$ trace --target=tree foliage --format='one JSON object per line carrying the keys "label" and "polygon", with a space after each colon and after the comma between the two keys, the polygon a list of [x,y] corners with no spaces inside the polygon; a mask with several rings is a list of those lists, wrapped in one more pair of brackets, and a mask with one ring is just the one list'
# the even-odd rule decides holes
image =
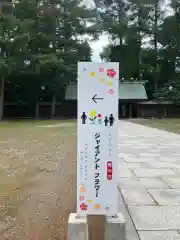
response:
{"label": "tree foliage", "polygon": [[[167,14],[165,5],[167,2],[160,0],[130,0],[126,1],[122,0],[113,0],[113,6],[117,6],[116,7],[117,11],[108,11],[107,4],[108,0],[101,0],[101,8],[104,8],[107,16],[103,20],[104,29],[109,33],[112,38],[116,37],[119,41],[115,44],[112,40],[112,43],[108,45],[108,52],[106,47],[101,54],[101,57],[113,61],[119,61],[121,68],[120,77],[128,80],[132,78],[135,79],[148,81],[146,85],[149,99],[157,98],[166,100],[173,96],[174,101],[179,99],[180,65],[180,0],[171,0],[169,6],[171,9],[172,14]],[[122,12],[117,7],[121,5],[127,11]],[[117,16],[124,21],[115,21]],[[169,86],[173,86],[173,90],[169,90]]]}
{"label": "tree foliage", "polygon": [[[63,99],[62,92],[68,82],[76,80],[76,70],[78,61],[89,61],[91,57],[91,49],[87,40],[93,40],[97,39],[100,33],[99,25],[97,23],[97,11],[94,9],[89,9],[83,5],[81,0],[25,0],[9,1],[5,0],[0,5],[0,18],[1,22],[0,27],[0,72],[1,76],[0,95],[0,119],[2,118],[3,108],[3,98],[7,101],[11,101],[10,92],[27,87],[32,90],[34,94],[28,93],[29,98],[25,95],[21,95],[20,101],[36,102],[42,94],[42,87],[45,88],[54,103],[56,98]],[[16,93],[13,94],[16,102],[18,98]],[[52,117],[55,111],[52,110]],[[27,84],[22,83],[22,79]],[[4,94],[4,85],[5,87],[5,97]]]}

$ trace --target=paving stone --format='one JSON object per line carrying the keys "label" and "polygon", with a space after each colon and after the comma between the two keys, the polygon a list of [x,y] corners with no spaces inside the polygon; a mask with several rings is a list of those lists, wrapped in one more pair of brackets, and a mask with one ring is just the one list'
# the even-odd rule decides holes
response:
{"label": "paving stone", "polygon": [[127,209],[121,194],[119,192],[119,194],[118,198],[119,196],[118,204],[119,202],[118,208],[118,212],[122,213],[124,215],[126,223],[126,236],[127,240],[139,240],[139,238],[135,228],[132,220]]}
{"label": "paving stone", "polygon": [[[155,154],[155,152],[159,153],[160,151],[160,149],[150,149],[150,152],[154,152]],[[159,155],[159,154],[158,153],[158,155]]]}
{"label": "paving stone", "polygon": [[142,151],[140,154],[141,157],[159,157],[160,155],[160,153],[155,153],[151,152],[151,149],[148,150],[150,151],[143,153]]}
{"label": "paving stone", "polygon": [[141,190],[135,189],[137,190],[129,189],[122,189],[121,192],[127,205],[156,205],[154,201],[151,196],[150,196],[146,190]]}
{"label": "paving stone", "polygon": [[173,170],[177,173],[179,174],[180,177],[180,167],[178,168],[179,167],[174,167]]}
{"label": "paving stone", "polygon": [[139,234],[141,240],[180,240],[180,234],[176,231],[138,231],[138,235]]}
{"label": "paving stone", "polygon": [[129,168],[123,167],[119,165],[118,168],[118,177],[133,177],[133,176],[132,172],[128,169]]}
{"label": "paving stone", "polygon": [[137,230],[147,230],[152,231],[152,230],[156,231],[161,230],[169,230],[169,229],[173,230],[180,229],[180,207],[178,206],[130,206],[129,209],[132,219],[135,225]]}
{"label": "paving stone", "polygon": [[124,161],[126,162],[133,163],[141,163],[139,162],[145,163],[149,163],[150,161],[154,161],[155,160],[154,157],[142,157],[135,156],[131,157],[124,157]]}
{"label": "paving stone", "polygon": [[169,157],[161,155],[160,158],[157,159],[157,161],[166,162],[177,162],[178,160],[178,158],[176,157],[171,157],[173,156]]}
{"label": "paving stone", "polygon": [[133,149],[148,149],[150,147],[145,144],[143,146],[142,144],[139,146],[133,146]]}
{"label": "paving stone", "polygon": [[121,153],[117,155],[120,157],[126,158],[131,157],[135,156],[134,155],[133,153],[131,154],[125,154],[124,151],[123,152],[121,148]]}
{"label": "paving stone", "polygon": [[142,189],[151,188],[156,189],[169,188],[167,184],[162,181],[162,179],[158,178],[122,178],[118,179],[118,184],[121,189]]}
{"label": "paving stone", "polygon": [[173,178],[167,177],[162,177],[163,181],[168,184],[171,188],[176,188],[180,189],[180,177]]}
{"label": "paving stone", "polygon": [[179,167],[179,174],[180,172],[180,162],[176,163],[178,162],[159,162],[155,161],[157,162],[149,162],[149,166],[155,168],[177,168],[178,169]]}
{"label": "paving stone", "polygon": [[171,176],[173,177],[178,176],[173,170],[169,169],[137,169],[133,170],[133,171],[137,177],[156,177],[167,176]]}
{"label": "paving stone", "polygon": [[155,200],[159,205],[170,205],[168,206],[176,205],[180,205],[180,189],[149,189],[148,191]]}
{"label": "paving stone", "polygon": [[[119,177],[118,181],[118,185],[121,189],[121,193],[129,207],[130,214],[138,230],[144,230],[139,232],[140,240],[180,240],[178,229],[180,230],[180,206],[171,206],[169,205],[179,204],[180,178],[180,165],[180,153],[179,149],[180,141],[180,135],[136,124],[131,123],[127,121],[119,121],[119,151],[121,158],[119,162],[125,169],[132,170],[136,175],[130,177],[129,171],[125,170],[123,175],[129,177]],[[145,205],[151,202],[149,198],[151,195],[160,204],[167,204],[167,206]],[[133,231],[129,231],[129,240],[134,236]],[[129,204],[143,204],[144,206],[134,206]],[[146,189],[151,194],[147,195]],[[130,229],[128,225],[126,229]]]}
{"label": "paving stone", "polygon": [[[129,169],[133,169],[144,168],[149,169],[150,167],[148,163],[144,162],[130,163],[132,162],[123,162],[123,166]],[[120,166],[121,168],[121,163]]]}

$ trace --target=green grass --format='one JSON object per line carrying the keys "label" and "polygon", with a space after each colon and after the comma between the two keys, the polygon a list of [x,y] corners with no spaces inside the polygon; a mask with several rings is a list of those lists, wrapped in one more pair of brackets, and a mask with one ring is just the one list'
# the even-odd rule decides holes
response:
{"label": "green grass", "polygon": [[180,118],[171,118],[169,119],[142,119],[132,120],[132,122],[147,126],[148,126],[159,129],[165,130],[171,132],[178,133],[179,135],[180,131]]}

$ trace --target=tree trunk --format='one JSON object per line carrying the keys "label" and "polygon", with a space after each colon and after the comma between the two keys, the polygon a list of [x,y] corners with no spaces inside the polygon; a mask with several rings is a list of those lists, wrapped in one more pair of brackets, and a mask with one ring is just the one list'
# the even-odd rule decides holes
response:
{"label": "tree trunk", "polygon": [[53,118],[55,114],[56,106],[56,95],[53,95],[52,101],[51,114],[51,118]]}
{"label": "tree trunk", "polygon": [[4,102],[4,77],[1,77],[0,82],[0,120],[2,120],[3,116]]}
{"label": "tree trunk", "polygon": [[39,102],[37,100],[36,105],[36,109],[35,116],[38,120],[39,116]]}

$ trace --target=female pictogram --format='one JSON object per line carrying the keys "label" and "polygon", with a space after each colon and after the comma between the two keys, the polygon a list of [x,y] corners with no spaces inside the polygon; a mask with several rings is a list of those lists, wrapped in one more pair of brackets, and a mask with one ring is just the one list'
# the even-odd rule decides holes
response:
{"label": "female pictogram", "polygon": [[105,126],[109,126],[108,125],[109,119],[108,121],[107,115],[104,120]]}
{"label": "female pictogram", "polygon": [[115,120],[113,116],[113,114],[110,114],[109,120],[110,126],[113,126],[114,120]]}
{"label": "female pictogram", "polygon": [[82,124],[86,124],[87,116],[85,113],[86,112],[83,112],[81,117],[82,121]]}

